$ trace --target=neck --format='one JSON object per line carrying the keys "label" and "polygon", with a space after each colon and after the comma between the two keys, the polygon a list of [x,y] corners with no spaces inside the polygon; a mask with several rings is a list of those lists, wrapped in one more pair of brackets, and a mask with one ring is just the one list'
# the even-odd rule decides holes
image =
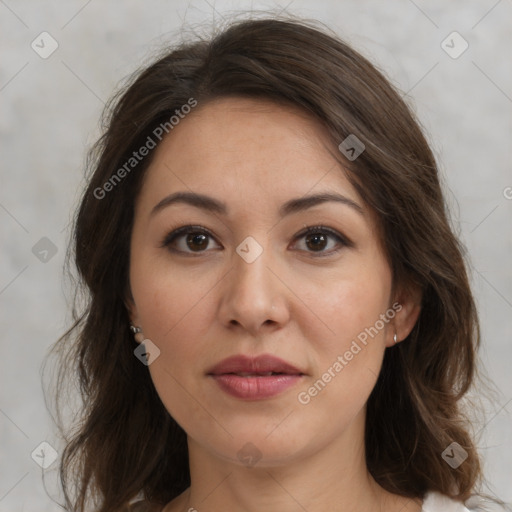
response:
{"label": "neck", "polygon": [[358,416],[343,434],[314,453],[307,453],[306,448],[302,454],[291,456],[288,461],[276,461],[264,457],[252,467],[221,459],[189,438],[189,449],[191,486],[179,499],[179,510],[217,512],[231,510],[250,512],[264,511],[295,512],[300,509],[315,512],[337,509],[346,512],[384,512],[400,509],[404,512],[421,511],[419,503],[389,493],[379,486],[366,469],[364,443],[364,414]]}

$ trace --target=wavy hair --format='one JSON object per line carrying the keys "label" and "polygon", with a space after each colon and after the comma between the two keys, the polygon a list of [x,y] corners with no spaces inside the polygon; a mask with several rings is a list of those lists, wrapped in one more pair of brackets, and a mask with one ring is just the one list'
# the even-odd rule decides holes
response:
{"label": "wavy hair", "polygon": [[[481,464],[461,402],[476,377],[476,356],[480,340],[477,312],[468,279],[464,248],[451,227],[434,155],[410,107],[374,64],[337,37],[305,20],[267,18],[234,22],[209,38],[198,37],[170,49],[136,74],[109,102],[104,113],[103,134],[89,154],[87,184],[76,214],[69,255],[78,270],[77,290],[84,292],[80,307],[74,309],[74,324],[53,346],[62,361],[56,397],[64,397],[65,375],[73,377],[82,400],[72,426],[68,427],[59,473],[68,511],[85,512],[89,500],[95,501],[98,512],[119,512],[141,492],[151,502],[165,504],[184,491],[190,484],[186,434],[162,405],[147,369],[132,354],[137,345],[129,329],[128,315],[130,244],[135,202],[152,153],[136,164],[102,199],[99,192],[159,126],[194,97],[200,106],[217,97],[242,96],[292,104],[323,123],[335,147],[352,133],[365,144],[365,150],[355,161],[336,155],[355,188],[378,219],[380,235],[391,267],[394,286],[418,286],[423,293],[420,317],[406,340],[386,350],[381,373],[368,401],[365,437],[367,467],[374,478],[386,491],[419,499],[432,489],[459,500],[467,499],[481,479]],[[468,453],[468,459],[454,470],[440,455],[454,441]]]}

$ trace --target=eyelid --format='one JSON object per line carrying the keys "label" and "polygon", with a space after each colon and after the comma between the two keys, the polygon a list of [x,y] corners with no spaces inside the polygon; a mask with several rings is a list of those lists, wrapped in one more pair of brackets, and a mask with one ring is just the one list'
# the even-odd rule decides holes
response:
{"label": "eyelid", "polygon": [[336,240],[342,246],[335,249],[331,249],[330,251],[305,251],[314,257],[327,257],[336,254],[344,247],[352,248],[354,247],[354,243],[344,235],[335,229],[322,225],[314,225],[306,227],[294,236],[295,242],[305,236],[305,235],[317,233],[325,233]]}
{"label": "eyelid", "polygon": [[177,250],[172,249],[170,245],[175,239],[182,235],[187,234],[191,232],[201,232],[208,235],[211,238],[219,245],[220,245],[216,238],[211,231],[207,228],[203,226],[199,225],[186,225],[173,229],[165,236],[160,245],[160,247],[178,253],[192,255],[201,255],[202,252],[208,252],[206,251],[200,251],[195,253],[192,251],[188,252]]}
{"label": "eyelid", "polygon": [[321,231],[329,234],[335,238],[339,239],[343,243],[348,246],[353,246],[353,242],[344,235],[338,231],[334,229],[324,225],[315,225],[311,226],[307,226],[294,237],[298,238],[311,233],[315,233]]}

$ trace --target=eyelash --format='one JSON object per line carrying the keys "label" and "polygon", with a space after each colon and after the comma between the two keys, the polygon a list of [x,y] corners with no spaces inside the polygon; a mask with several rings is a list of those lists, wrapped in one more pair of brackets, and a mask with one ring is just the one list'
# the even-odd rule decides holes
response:
{"label": "eyelash", "polygon": [[[166,248],[171,252],[194,257],[199,256],[206,251],[183,251],[172,248],[171,244],[182,235],[193,234],[204,234],[210,237],[216,241],[214,235],[205,227],[198,225],[187,225],[174,230],[167,234],[159,247]],[[319,225],[317,226],[310,226],[301,231],[295,237],[295,241],[310,234],[326,234],[335,239],[342,247],[327,252],[323,251],[306,251],[314,257],[318,258],[330,256],[336,254],[344,247],[353,247],[353,243],[344,236],[335,230],[326,226]]]}

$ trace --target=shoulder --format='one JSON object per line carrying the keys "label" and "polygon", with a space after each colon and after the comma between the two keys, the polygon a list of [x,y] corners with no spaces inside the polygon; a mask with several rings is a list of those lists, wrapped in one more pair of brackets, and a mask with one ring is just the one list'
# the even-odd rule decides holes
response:
{"label": "shoulder", "polygon": [[465,506],[462,502],[454,500],[444,495],[434,491],[431,491],[426,494],[423,505],[422,512],[471,512]]}
{"label": "shoulder", "polygon": [[430,491],[425,496],[422,509],[422,512],[475,512],[488,510],[479,506],[471,506],[462,502],[454,500],[447,496],[435,491]]}

